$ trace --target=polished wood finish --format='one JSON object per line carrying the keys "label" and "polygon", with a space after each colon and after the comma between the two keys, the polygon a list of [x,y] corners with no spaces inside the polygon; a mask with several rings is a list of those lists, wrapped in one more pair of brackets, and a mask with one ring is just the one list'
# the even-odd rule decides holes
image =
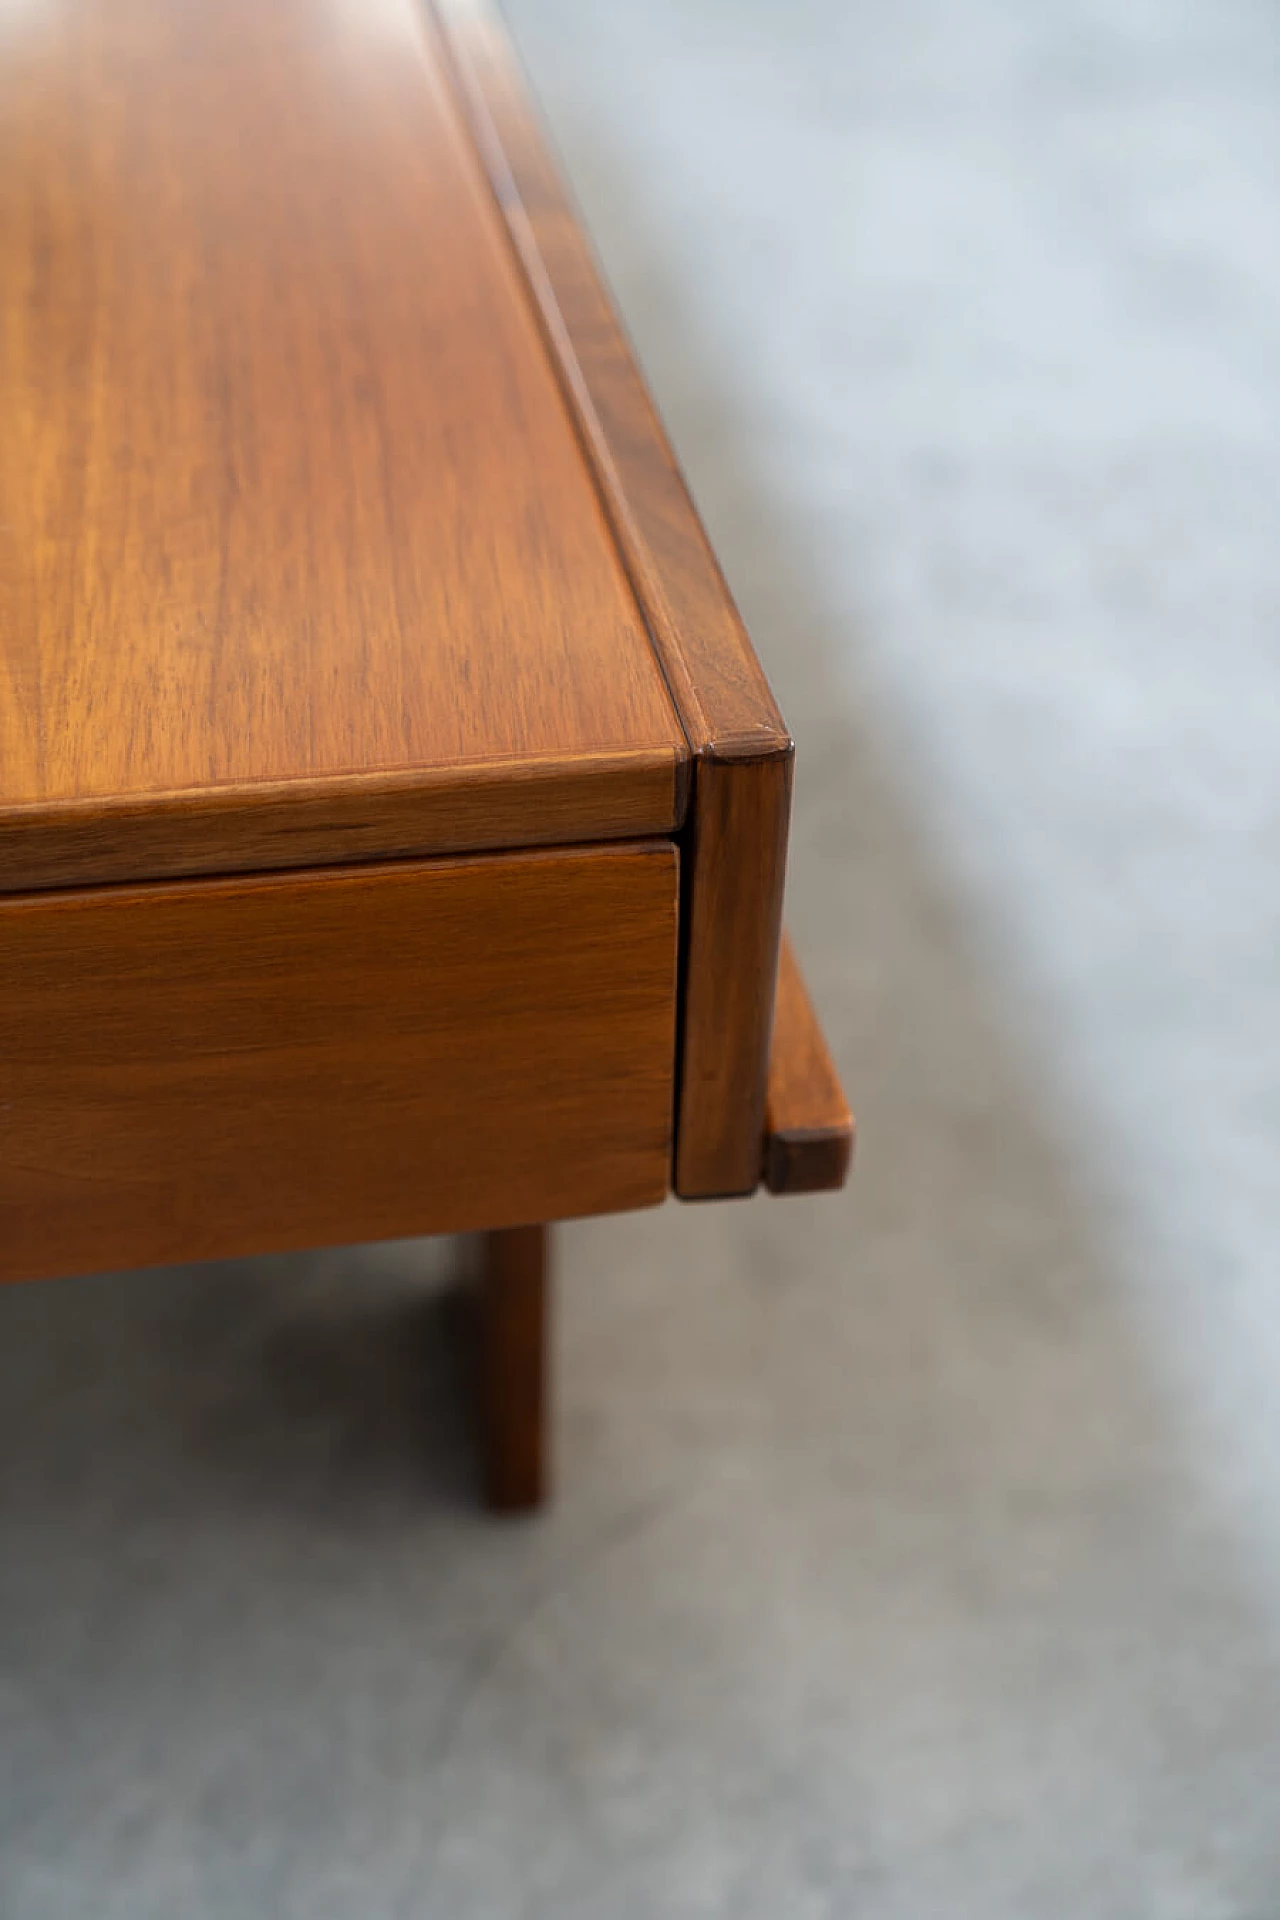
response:
{"label": "polished wood finish", "polygon": [[669,832],[681,818],[687,744],[456,97],[434,24],[415,0],[221,0],[214,6],[144,0],[72,0],[11,11],[0,44],[0,888]]}
{"label": "polished wood finish", "polygon": [[784,935],[780,953],[768,1087],[763,1178],[772,1193],[811,1193],[843,1187],[852,1161],[854,1123],[789,939]]}
{"label": "polished wood finish", "polygon": [[22,896],[0,900],[0,1278],[15,1278],[519,1224],[537,1217],[626,1209],[659,1201],[668,1188],[673,1080],[678,855],[670,842]]}
{"label": "polished wood finish", "polygon": [[793,749],[495,20],[478,0],[43,0],[11,10],[0,36],[0,1257],[0,1280],[411,1235],[486,1230],[479,1342],[486,1484],[495,1509],[526,1512],[544,1498],[548,1471],[548,1271],[546,1219],[727,1193],[789,1191],[839,1185],[847,1171],[853,1127],[789,947],[778,955]]}
{"label": "polished wood finish", "polygon": [[508,1229],[486,1235],[479,1310],[481,1439],[485,1493],[490,1508],[501,1513],[522,1513],[537,1508],[547,1496],[549,1472],[549,1229],[535,1225]]}
{"label": "polished wood finish", "polygon": [[515,66],[503,29],[483,0],[433,0],[456,63],[460,94],[571,405],[619,546],[695,758],[685,882],[684,999],[675,1181],[687,1198],[749,1191],[757,1183],[791,791],[792,743],[751,646]]}
{"label": "polished wood finish", "polygon": [[558,845],[588,837],[604,840],[645,837],[662,814],[683,812],[686,768],[668,756],[637,750],[322,779],[243,785],[154,799],[133,796],[58,807],[0,807],[0,891],[127,881],[143,874],[152,879],[316,866],[414,855],[427,846],[436,852],[463,853],[490,845],[519,848],[536,835],[538,844]]}
{"label": "polished wood finish", "polygon": [[761,1036],[767,1049],[772,1026],[781,927],[777,915],[784,875],[792,770],[791,759],[762,761],[748,780],[704,761],[697,771],[697,801],[685,854],[701,884],[686,886],[679,1120],[674,1183],[682,1198],[703,1198],[753,1190],[759,1179],[769,1054],[756,1052]]}

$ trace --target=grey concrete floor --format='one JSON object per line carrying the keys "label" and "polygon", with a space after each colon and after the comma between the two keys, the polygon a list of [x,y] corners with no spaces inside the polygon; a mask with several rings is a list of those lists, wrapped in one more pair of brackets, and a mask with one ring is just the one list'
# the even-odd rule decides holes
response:
{"label": "grey concrete floor", "polygon": [[1245,0],[902,0],[514,0],[509,12],[635,337],[801,748],[790,917],[862,1121],[856,1185],[839,1200],[678,1209],[563,1232],[558,1504],[542,1523],[496,1528],[474,1511],[443,1279],[462,1248],[403,1246],[11,1290],[0,1299],[0,1913],[8,1920],[282,1916],[1006,1920],[1270,1920],[1280,1913],[1280,648],[1275,502],[1280,474],[1280,15]]}

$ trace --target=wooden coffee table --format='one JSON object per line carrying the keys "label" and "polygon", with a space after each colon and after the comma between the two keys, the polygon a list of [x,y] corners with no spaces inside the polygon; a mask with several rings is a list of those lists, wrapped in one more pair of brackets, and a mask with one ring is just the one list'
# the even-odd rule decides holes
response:
{"label": "wooden coffee table", "polygon": [[533,1505],[545,1486],[545,1221],[687,1199],[838,1187],[848,1170],[852,1123],[788,947],[779,945],[793,750],[496,25],[468,0],[69,1],[17,11],[0,42],[0,965],[0,1278],[26,1278],[412,1235],[488,1232],[483,1340],[488,1488],[496,1506]]}

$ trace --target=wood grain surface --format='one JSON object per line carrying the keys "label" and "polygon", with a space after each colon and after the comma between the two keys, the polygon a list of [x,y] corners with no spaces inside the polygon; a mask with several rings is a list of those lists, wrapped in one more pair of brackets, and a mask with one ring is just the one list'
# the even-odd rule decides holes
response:
{"label": "wood grain surface", "polygon": [[0,900],[0,1278],[11,1279],[488,1227],[653,1204],[668,1190],[672,1117],[678,855],[670,841],[625,846],[14,896]]}
{"label": "wood grain surface", "polygon": [[531,1511],[544,1502],[549,1482],[551,1387],[549,1377],[551,1338],[550,1318],[549,1227],[533,1224],[486,1235],[479,1304],[480,1416],[485,1494],[492,1511],[514,1514]]}
{"label": "wood grain surface", "polygon": [[777,1194],[835,1190],[845,1185],[853,1154],[854,1122],[789,939],[784,935],[781,943],[767,1099],[764,1164],[764,1179],[770,1191]]}
{"label": "wood grain surface", "polygon": [[455,94],[433,22],[415,0],[66,0],[7,11],[0,44],[0,886],[666,831],[679,820],[687,746]]}
{"label": "wood grain surface", "polygon": [[592,464],[622,554],[695,758],[686,840],[680,1088],[678,1095],[676,1188],[685,1198],[747,1192],[757,1184],[791,798],[792,743],[729,592],[524,86],[505,34],[486,0],[432,0],[453,56],[460,96]]}

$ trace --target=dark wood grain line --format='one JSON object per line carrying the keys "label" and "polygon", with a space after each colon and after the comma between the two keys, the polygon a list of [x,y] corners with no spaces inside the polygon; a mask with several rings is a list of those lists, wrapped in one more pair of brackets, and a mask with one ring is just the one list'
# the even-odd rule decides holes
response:
{"label": "dark wood grain line", "polygon": [[583,228],[532,107],[506,36],[484,0],[432,0],[475,140],[503,214],[641,610],[695,759],[687,842],[676,1189],[688,1198],[749,1192],[757,1184],[773,988],[780,932],[793,747],[602,278]]}

